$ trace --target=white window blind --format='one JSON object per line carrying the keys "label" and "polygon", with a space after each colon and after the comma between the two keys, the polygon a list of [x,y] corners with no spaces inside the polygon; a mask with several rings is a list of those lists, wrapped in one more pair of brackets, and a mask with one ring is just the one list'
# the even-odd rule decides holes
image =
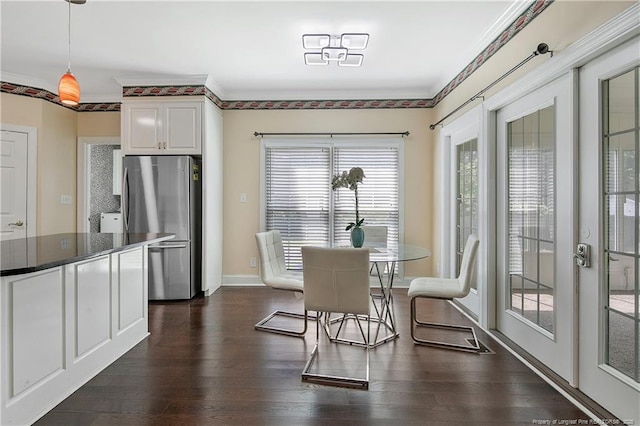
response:
{"label": "white window blind", "polygon": [[291,147],[281,148],[266,148],[265,187],[266,226],[267,230],[279,229],[283,240],[288,269],[302,269],[301,246],[307,244],[325,245],[329,242],[330,166],[330,150],[326,148],[305,148]]}
{"label": "white window blind", "polygon": [[366,176],[363,183],[359,184],[359,216],[366,219],[364,225],[380,225],[388,227],[388,244],[397,244],[399,237],[400,156],[398,143],[355,146],[332,141],[324,143],[316,142],[310,147],[302,141],[264,146],[264,209],[266,230],[278,229],[282,233],[287,269],[302,269],[301,246],[306,245],[349,245],[350,232],[344,230],[349,222],[355,221],[355,200],[354,191],[342,188],[336,191],[331,190],[331,176],[356,166],[362,168]]}
{"label": "white window blind", "polygon": [[[398,242],[399,224],[399,156],[397,147],[373,148],[335,147],[333,151],[334,173],[338,173],[356,167],[362,168],[366,176],[363,181],[358,187],[359,213],[360,218],[365,218],[364,226],[388,226],[388,242]],[[334,243],[341,245],[350,245],[350,232],[344,230],[350,222],[355,222],[355,199],[354,192],[345,188],[334,192],[333,220],[334,226]]]}

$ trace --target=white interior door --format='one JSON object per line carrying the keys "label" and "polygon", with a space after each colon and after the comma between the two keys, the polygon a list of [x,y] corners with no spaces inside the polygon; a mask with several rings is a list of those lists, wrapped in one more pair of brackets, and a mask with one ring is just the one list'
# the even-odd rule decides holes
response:
{"label": "white interior door", "polygon": [[27,197],[28,179],[27,171],[28,135],[25,133],[2,130],[0,134],[0,239],[26,238],[28,225],[27,214]]}
{"label": "white interior door", "polygon": [[497,205],[497,304],[496,327],[502,333],[569,382],[574,383],[574,350],[575,274],[573,256],[574,234],[574,133],[573,122],[575,73],[571,72],[499,110],[496,123],[497,143],[496,197]]}
{"label": "white interior door", "polygon": [[591,245],[591,268],[579,268],[580,298],[580,336],[579,385],[580,389],[619,418],[633,424],[640,424],[640,329],[639,306],[640,217],[639,213],[640,191],[639,173],[640,151],[640,38],[636,38],[585,65],[581,70],[580,83],[580,241]]}

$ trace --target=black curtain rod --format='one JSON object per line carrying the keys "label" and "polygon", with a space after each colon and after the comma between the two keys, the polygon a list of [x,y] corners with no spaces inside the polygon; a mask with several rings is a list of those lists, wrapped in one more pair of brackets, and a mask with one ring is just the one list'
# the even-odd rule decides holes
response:
{"label": "black curtain rod", "polygon": [[397,135],[408,136],[411,134],[407,131],[403,132],[343,132],[309,133],[268,133],[254,132],[254,137],[273,136],[327,136],[327,135],[331,137],[335,136],[356,135]]}
{"label": "black curtain rod", "polygon": [[540,43],[534,52],[514,67],[492,83],[484,88],[465,102],[445,116],[437,122],[429,126],[430,130],[434,130],[436,126],[441,124],[441,123],[467,105],[471,102],[480,97],[482,97],[481,95],[518,69],[530,60],[536,56],[548,53],[550,53],[552,57],[554,52],[549,50],[549,46],[545,43]]}

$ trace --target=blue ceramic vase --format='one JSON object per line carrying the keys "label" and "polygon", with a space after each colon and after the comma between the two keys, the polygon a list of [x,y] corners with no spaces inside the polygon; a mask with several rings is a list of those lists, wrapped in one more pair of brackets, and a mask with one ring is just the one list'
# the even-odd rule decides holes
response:
{"label": "blue ceramic vase", "polygon": [[362,247],[364,242],[365,236],[364,230],[359,227],[354,227],[351,231],[351,241],[352,245],[354,248],[358,248]]}

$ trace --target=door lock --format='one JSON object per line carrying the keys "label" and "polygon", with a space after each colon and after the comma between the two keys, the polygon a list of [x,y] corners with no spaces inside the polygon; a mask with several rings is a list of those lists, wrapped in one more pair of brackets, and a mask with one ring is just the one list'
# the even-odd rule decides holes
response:
{"label": "door lock", "polygon": [[579,243],[577,246],[577,252],[573,256],[576,260],[576,264],[581,267],[590,268],[590,245],[585,243]]}
{"label": "door lock", "polygon": [[18,222],[13,223],[9,223],[8,226],[16,226],[20,227],[24,225],[24,222],[20,220],[16,221]]}

